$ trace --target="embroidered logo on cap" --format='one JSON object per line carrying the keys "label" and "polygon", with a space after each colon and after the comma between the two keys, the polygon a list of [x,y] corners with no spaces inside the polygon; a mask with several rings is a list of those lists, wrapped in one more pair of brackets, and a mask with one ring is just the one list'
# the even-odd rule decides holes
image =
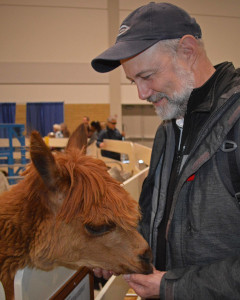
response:
{"label": "embroidered logo on cap", "polygon": [[119,31],[118,36],[119,36],[123,34],[129,30],[131,28],[129,26],[125,25],[121,25],[119,29]]}

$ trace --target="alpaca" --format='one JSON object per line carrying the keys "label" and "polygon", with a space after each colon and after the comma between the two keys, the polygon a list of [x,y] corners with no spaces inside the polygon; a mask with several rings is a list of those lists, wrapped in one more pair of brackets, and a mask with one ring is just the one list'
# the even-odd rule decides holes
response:
{"label": "alpaca", "polygon": [[149,246],[136,229],[140,215],[138,205],[125,190],[121,187],[119,182],[110,177],[105,164],[100,160],[85,155],[86,136],[80,137],[80,133],[85,134],[82,124],[72,135],[64,152],[51,152],[37,131],[31,133],[30,148],[31,162],[24,173],[24,179],[7,191],[0,195],[0,280],[3,284],[7,300],[14,300],[14,277],[17,271],[26,267],[50,270],[60,265],[78,269],[81,265],[90,268],[98,267],[112,271],[117,274],[130,273],[142,273],[147,274],[152,272],[151,253]]}

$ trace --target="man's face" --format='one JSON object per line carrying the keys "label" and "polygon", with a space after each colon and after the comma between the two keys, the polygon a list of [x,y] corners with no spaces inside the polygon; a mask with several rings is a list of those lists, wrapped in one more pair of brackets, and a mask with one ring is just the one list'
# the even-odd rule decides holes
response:
{"label": "man's face", "polygon": [[86,126],[89,125],[89,121],[88,118],[84,117],[83,118],[83,122]]}
{"label": "man's face", "polygon": [[117,122],[115,121],[117,120],[113,119],[112,120],[107,122],[107,126],[111,129],[114,130],[116,127]]}
{"label": "man's face", "polygon": [[187,61],[178,57],[174,57],[165,51],[160,50],[158,45],[154,45],[148,49],[133,58],[122,61],[121,62],[127,78],[136,84],[138,91],[139,98],[151,102],[155,106],[155,110],[162,120],[168,120],[170,119],[184,117],[188,101],[195,84],[193,75]]}

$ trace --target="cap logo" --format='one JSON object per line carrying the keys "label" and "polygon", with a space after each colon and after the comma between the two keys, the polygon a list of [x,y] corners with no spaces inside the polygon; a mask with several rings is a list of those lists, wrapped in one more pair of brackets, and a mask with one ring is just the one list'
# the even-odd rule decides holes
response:
{"label": "cap logo", "polygon": [[121,25],[119,29],[118,37],[126,32],[130,29],[130,27],[126,25]]}

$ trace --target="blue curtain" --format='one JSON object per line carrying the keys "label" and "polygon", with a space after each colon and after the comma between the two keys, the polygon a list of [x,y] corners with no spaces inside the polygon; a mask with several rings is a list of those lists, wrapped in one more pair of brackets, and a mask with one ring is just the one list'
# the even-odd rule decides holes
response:
{"label": "blue curtain", "polygon": [[[0,103],[0,123],[15,123],[16,105],[16,103]],[[0,138],[4,138],[8,137],[6,129],[1,128],[0,131]]]}
{"label": "blue curtain", "polygon": [[42,136],[46,136],[49,132],[53,131],[53,124],[57,123],[58,124],[63,123],[64,121],[64,103],[62,102],[47,102],[41,103],[27,103],[27,132],[28,136],[30,134],[32,130],[37,130]]}

